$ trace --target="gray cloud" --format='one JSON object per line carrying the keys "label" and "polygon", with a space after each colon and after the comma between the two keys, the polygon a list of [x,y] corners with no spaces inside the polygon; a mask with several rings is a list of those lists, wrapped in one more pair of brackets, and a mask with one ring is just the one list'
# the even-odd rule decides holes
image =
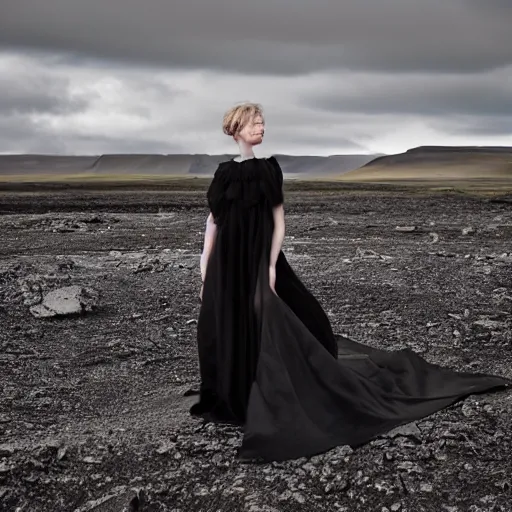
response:
{"label": "gray cloud", "polygon": [[24,69],[11,74],[5,72],[0,81],[0,114],[4,115],[9,114],[45,113],[62,114],[86,110],[91,98],[73,94],[69,89],[69,80],[57,77],[48,72],[34,74],[34,70]]}
{"label": "gray cloud", "polygon": [[140,126],[151,126],[163,120],[155,119],[155,113],[167,106],[188,97],[186,88],[180,88],[153,73],[141,73],[138,69],[106,67],[104,62],[101,66],[84,66],[83,62],[73,62],[58,55],[32,51],[24,52],[0,52],[0,152],[59,153],[78,153],[95,154],[105,152],[156,152],[163,153],[184,151],[181,143],[172,141],[162,127],[146,132],[136,129]]}
{"label": "gray cloud", "polygon": [[512,13],[512,4],[507,0],[486,0],[484,3],[480,0],[465,0],[466,5],[474,9],[477,9],[484,13],[494,10],[504,14],[511,15]]}
{"label": "gray cloud", "polygon": [[0,115],[0,151],[8,150],[13,153],[58,154],[66,153],[67,147],[60,137],[53,134],[33,121],[27,115]]}
{"label": "gray cloud", "polygon": [[188,0],[184,2],[164,0],[91,0],[79,3],[66,0],[3,0],[0,22],[0,43],[7,47],[35,47],[92,57],[160,64],[173,67],[221,69],[246,73],[290,74],[332,69],[359,69],[407,71],[415,70],[472,72],[504,66],[512,62],[512,13],[503,1],[485,2],[485,8],[475,0],[379,0],[353,0],[342,2],[338,0],[260,0],[256,2],[241,2],[237,0]]}
{"label": "gray cloud", "polygon": [[233,103],[246,100],[264,103],[268,135],[262,150],[269,153],[312,154],[401,151],[418,144],[512,143],[512,3],[507,0],[428,0],[316,0],[259,0],[253,3],[236,0],[189,0],[180,3],[174,0],[89,0],[83,3],[66,0],[2,0],[0,8],[0,152],[12,151],[95,154],[106,152],[168,152],[215,153],[236,152],[236,145],[219,130],[223,112]]}
{"label": "gray cloud", "polygon": [[432,126],[446,133],[457,135],[496,137],[502,136],[505,134],[512,135],[512,117],[501,117],[483,116],[470,118],[463,116],[461,117],[448,120],[439,120],[431,122]]}
{"label": "gray cloud", "polygon": [[288,140],[298,147],[309,147],[314,146],[318,148],[328,148],[337,147],[342,148],[344,152],[363,153],[367,153],[369,148],[354,140],[349,136],[344,135],[338,131],[335,132],[327,130],[317,130],[312,131],[310,126],[306,125],[293,125],[289,126],[283,125],[282,126],[270,127],[269,132],[272,137],[282,141]]}
{"label": "gray cloud", "polygon": [[394,114],[436,116],[451,116],[456,114],[482,116],[508,117],[508,134],[512,131],[512,67],[493,74],[471,76],[465,75],[425,75],[405,77],[401,75],[389,76],[370,75],[335,78],[319,90],[306,93],[301,97],[304,104],[316,109],[322,109],[332,112],[364,112],[368,114]]}
{"label": "gray cloud", "polygon": [[[156,77],[144,74],[132,74],[127,70],[119,77],[108,76],[99,80],[106,80],[105,90],[112,89],[105,100],[105,92],[97,89],[97,80],[82,81],[75,68],[60,68],[61,60],[47,55],[33,55],[29,58],[20,54],[12,54],[10,58],[11,65],[8,72],[4,72],[0,81],[0,151],[36,153],[77,153],[93,154],[113,152],[142,153],[148,152],[167,153],[183,152],[183,146],[153,132],[148,137],[134,129],[123,130],[123,119],[148,123],[152,122],[152,103],[172,102],[174,98],[187,95],[176,89],[167,85]],[[108,110],[122,117],[114,129],[108,127],[100,131],[96,128],[98,115],[109,117]],[[90,78],[93,74],[78,68],[79,72]],[[132,93],[125,99],[126,91]]]}
{"label": "gray cloud", "polygon": [[[0,98],[0,152],[24,152],[82,154],[115,153],[218,153],[236,152],[236,144],[222,133],[220,128],[223,111],[235,101],[254,99],[263,103],[267,122],[267,138],[259,153],[322,154],[396,152],[418,144],[481,143],[496,143],[488,137],[501,137],[505,144],[511,144],[512,104],[509,86],[512,67],[491,73],[468,75],[389,74],[344,72],[301,76],[300,80],[284,77],[232,75],[200,72],[186,73],[145,68],[115,66],[109,67],[89,60],[88,65],[49,55],[17,52],[0,59],[0,71],[9,69],[9,80],[1,85]],[[79,98],[84,101],[75,103],[69,98]]]}
{"label": "gray cloud", "polygon": [[9,149],[11,153],[49,154],[72,154],[139,153],[163,154],[186,153],[185,147],[168,140],[144,140],[137,136],[128,137],[100,134],[82,134],[74,132],[59,132],[51,129],[48,125],[32,121],[28,116],[19,115],[0,116],[0,150]]}
{"label": "gray cloud", "polygon": [[142,140],[138,137],[134,136],[129,138],[121,137],[98,135],[80,135],[72,134],[66,142],[68,148],[75,148],[75,154],[90,154],[94,153],[101,154],[115,153],[124,154],[165,154],[188,153],[183,146],[168,140]]}

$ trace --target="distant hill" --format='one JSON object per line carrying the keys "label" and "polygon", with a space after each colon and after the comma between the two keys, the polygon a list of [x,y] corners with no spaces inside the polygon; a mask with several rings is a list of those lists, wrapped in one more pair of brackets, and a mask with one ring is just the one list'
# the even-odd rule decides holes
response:
{"label": "distant hill", "polygon": [[338,155],[332,155],[327,157],[315,156],[298,156],[282,155],[276,154],[275,156],[279,163],[285,175],[301,177],[323,177],[328,176],[334,173],[343,174],[358,168],[373,160],[377,155],[360,155],[356,154]]}
{"label": "distant hill", "polygon": [[[368,155],[296,156],[279,154],[275,155],[283,170],[286,179],[308,179],[333,180],[349,182],[385,183],[414,182],[445,183],[462,180],[512,183],[512,147],[493,147],[421,146],[396,155]],[[12,183],[77,180],[142,179],[156,177],[211,177],[220,162],[235,158],[233,154],[212,155],[198,154],[194,155],[186,154],[160,155],[152,154],[109,154],[97,156],[8,155],[0,155],[0,181]]]}
{"label": "distant hill", "polygon": [[401,154],[380,156],[364,164],[358,169],[342,174],[337,177],[340,181],[363,182],[384,182],[420,180],[425,181],[466,180],[485,180],[512,181],[512,147],[446,146],[421,146],[407,151]]}
{"label": "distant hill", "polygon": [[[236,155],[202,155],[176,154],[172,155],[138,154],[111,154],[98,156],[62,156],[40,155],[0,155],[0,179],[6,181],[48,179],[52,177],[63,179],[85,176],[89,177],[144,176],[192,176],[211,177],[220,162],[232,159]],[[282,167],[287,178],[297,177],[312,178],[348,172],[361,166],[374,159],[376,155],[335,155],[326,157],[314,156],[275,155]]]}

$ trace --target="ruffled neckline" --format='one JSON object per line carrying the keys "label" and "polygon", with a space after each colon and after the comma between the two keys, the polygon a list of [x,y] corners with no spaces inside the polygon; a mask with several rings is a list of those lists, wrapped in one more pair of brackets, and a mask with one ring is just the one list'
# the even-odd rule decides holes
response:
{"label": "ruffled neckline", "polygon": [[247,162],[256,161],[261,161],[270,160],[276,158],[273,156],[269,156],[271,157],[253,157],[249,158],[239,161],[235,160],[234,158],[228,161],[238,164],[243,164]]}
{"label": "ruffled neckline", "polygon": [[276,158],[273,156],[269,157],[256,157],[247,159],[239,162],[233,159],[224,162],[219,165],[218,174],[219,177],[240,180],[250,180],[262,177],[261,176],[262,169],[259,163],[266,162],[270,165],[272,165],[271,161]]}

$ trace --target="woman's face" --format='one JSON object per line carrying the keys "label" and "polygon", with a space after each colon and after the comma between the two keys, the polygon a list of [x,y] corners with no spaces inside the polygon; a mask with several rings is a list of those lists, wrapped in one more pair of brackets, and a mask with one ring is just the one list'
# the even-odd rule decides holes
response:
{"label": "woman's face", "polygon": [[262,142],[264,134],[264,127],[265,125],[263,117],[261,115],[257,115],[252,118],[249,121],[237,135],[236,140],[240,139],[246,143],[252,146],[260,144]]}

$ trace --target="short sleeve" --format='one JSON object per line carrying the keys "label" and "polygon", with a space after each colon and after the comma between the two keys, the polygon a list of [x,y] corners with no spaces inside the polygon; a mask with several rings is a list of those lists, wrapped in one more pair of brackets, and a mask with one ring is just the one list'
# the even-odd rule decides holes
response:
{"label": "short sleeve", "polygon": [[270,157],[268,161],[270,165],[269,181],[268,186],[268,191],[267,193],[269,201],[272,207],[280,205],[284,202],[283,183],[283,175],[282,170],[278,162],[274,157]]}

